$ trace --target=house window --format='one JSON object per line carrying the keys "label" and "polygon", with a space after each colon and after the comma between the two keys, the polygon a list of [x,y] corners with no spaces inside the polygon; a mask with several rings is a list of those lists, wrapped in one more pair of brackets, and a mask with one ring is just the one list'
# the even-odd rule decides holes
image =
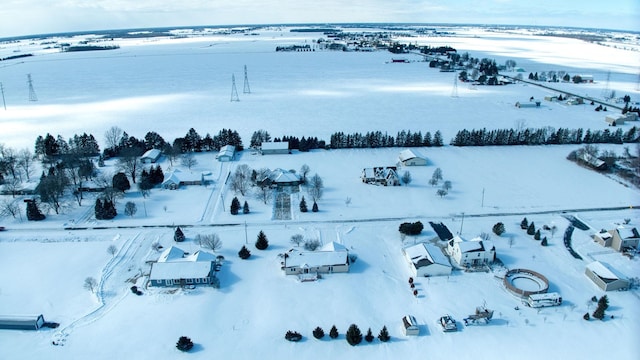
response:
{"label": "house window", "polygon": [[193,279],[187,279],[186,282],[188,284],[192,284],[194,282]]}
{"label": "house window", "polygon": [[200,283],[200,279],[198,278],[196,278],[195,281],[195,283]]}

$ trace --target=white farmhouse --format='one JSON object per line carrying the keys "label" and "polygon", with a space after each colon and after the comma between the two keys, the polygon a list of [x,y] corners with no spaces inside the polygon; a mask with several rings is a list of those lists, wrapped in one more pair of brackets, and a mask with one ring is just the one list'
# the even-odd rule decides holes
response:
{"label": "white farmhouse", "polygon": [[452,270],[449,260],[447,258],[438,247],[431,244],[420,243],[415,245],[410,246],[403,249],[403,254],[408,262],[413,275],[417,277],[442,276],[450,275]]}
{"label": "white farmhouse", "polygon": [[467,241],[456,235],[453,239],[449,240],[447,248],[448,253],[459,266],[464,267],[473,267],[485,265],[491,263],[495,260],[496,254],[494,243],[487,240],[483,240],[479,238],[475,238],[470,241]]}

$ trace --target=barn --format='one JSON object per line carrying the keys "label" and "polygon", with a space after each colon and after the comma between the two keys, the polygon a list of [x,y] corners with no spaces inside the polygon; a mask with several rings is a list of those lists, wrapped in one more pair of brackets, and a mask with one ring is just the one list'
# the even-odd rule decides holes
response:
{"label": "barn", "polygon": [[37,330],[41,328],[45,323],[44,317],[41,313],[40,315],[14,316],[0,315],[0,329],[17,330]]}
{"label": "barn", "polygon": [[235,153],[235,146],[231,145],[226,145],[221,147],[218,154],[216,155],[216,159],[220,162],[226,162],[231,161],[234,159]]}
{"label": "barn", "polygon": [[157,149],[151,149],[147,151],[140,157],[140,161],[144,164],[149,164],[156,163],[160,157],[161,155],[161,150]]}
{"label": "barn", "polygon": [[263,142],[261,145],[260,151],[262,155],[285,154],[289,154],[289,141],[283,141],[281,142]]}
{"label": "barn", "polygon": [[407,149],[399,152],[399,165],[406,166],[427,166],[427,158],[416,150],[411,149]]}

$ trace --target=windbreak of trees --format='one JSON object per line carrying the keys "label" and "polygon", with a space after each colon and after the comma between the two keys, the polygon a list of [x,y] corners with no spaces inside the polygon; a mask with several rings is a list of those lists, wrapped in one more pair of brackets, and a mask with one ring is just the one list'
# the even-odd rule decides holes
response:
{"label": "windbreak of trees", "polygon": [[426,132],[423,136],[421,131],[415,132],[403,130],[397,133],[395,137],[385,132],[377,131],[372,131],[365,134],[359,133],[346,134],[342,132],[337,132],[331,135],[330,142],[331,149],[354,148],[369,148],[392,147],[436,147],[443,146],[443,141],[442,136],[439,130],[432,135],[430,132]]}
{"label": "windbreak of trees", "polygon": [[535,145],[568,144],[610,143],[617,144],[639,142],[640,140],[638,128],[634,126],[625,132],[619,128],[613,132],[608,129],[602,130],[595,130],[587,129],[586,131],[581,128],[575,129],[560,128],[556,130],[552,128],[526,129],[522,130],[508,129],[487,130],[486,128],[469,130],[460,130],[452,140],[450,145],[459,146],[481,146],[504,145]]}

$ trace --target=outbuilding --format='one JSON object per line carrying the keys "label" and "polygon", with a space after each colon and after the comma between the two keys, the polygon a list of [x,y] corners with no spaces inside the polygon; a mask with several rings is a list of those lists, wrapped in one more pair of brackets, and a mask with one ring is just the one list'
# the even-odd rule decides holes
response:
{"label": "outbuilding", "polygon": [[607,264],[598,260],[587,265],[585,271],[585,275],[595,284],[604,291],[622,290],[626,290],[629,288],[630,282],[623,276]]}
{"label": "outbuilding", "polygon": [[283,141],[281,142],[263,142],[261,145],[260,151],[262,155],[285,154],[289,154],[289,141]]}
{"label": "outbuilding", "polygon": [[140,161],[144,164],[149,164],[156,163],[159,159],[161,155],[161,150],[157,149],[151,149],[147,151],[140,157]]}
{"label": "outbuilding", "polygon": [[215,158],[220,162],[226,162],[231,161],[234,159],[235,153],[235,146],[231,145],[224,145],[226,146],[222,146]]}
{"label": "outbuilding", "polygon": [[437,246],[430,244],[420,243],[415,245],[407,247],[402,250],[405,257],[409,264],[413,276],[419,277],[442,276],[451,275],[452,267],[448,259]]}
{"label": "outbuilding", "polygon": [[37,330],[41,328],[45,323],[44,317],[41,313],[40,315],[15,316],[7,315],[0,315],[0,329],[17,330]]}
{"label": "outbuilding", "polygon": [[406,166],[427,166],[427,158],[416,150],[411,149],[407,149],[400,152],[399,157],[399,165]]}
{"label": "outbuilding", "polygon": [[418,336],[420,331],[418,324],[414,316],[410,315],[407,315],[402,318],[403,332],[405,336]]}

